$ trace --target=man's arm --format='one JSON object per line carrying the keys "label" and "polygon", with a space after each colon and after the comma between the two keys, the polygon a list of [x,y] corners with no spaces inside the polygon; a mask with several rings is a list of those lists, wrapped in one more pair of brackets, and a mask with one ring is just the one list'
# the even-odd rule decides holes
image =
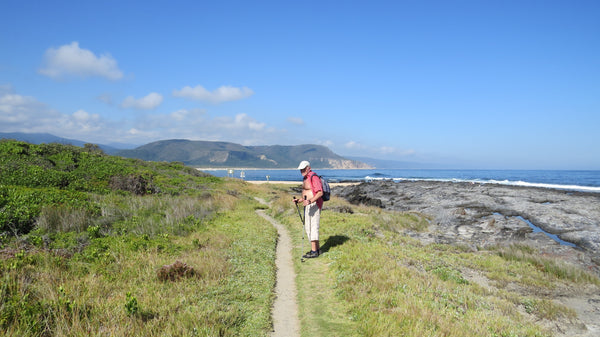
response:
{"label": "man's arm", "polygon": [[317,192],[313,197],[312,200],[309,200],[309,203],[315,202],[320,198],[322,197],[323,193],[322,189],[321,191]]}

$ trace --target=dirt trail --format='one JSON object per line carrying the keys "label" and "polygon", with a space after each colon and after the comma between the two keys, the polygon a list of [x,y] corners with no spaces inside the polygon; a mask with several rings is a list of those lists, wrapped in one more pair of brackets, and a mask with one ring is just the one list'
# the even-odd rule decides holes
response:
{"label": "dirt trail", "polygon": [[[291,239],[285,227],[267,214],[262,210],[257,210],[256,213],[271,223],[277,229],[278,237],[275,260],[277,271],[275,291],[276,297],[272,311],[273,325],[273,331],[271,336],[287,336],[291,337],[300,336],[300,326],[298,316],[298,307],[296,299],[297,292],[295,282],[295,273],[292,260],[291,248],[292,249]],[[260,203],[267,204],[264,200],[256,198]]]}

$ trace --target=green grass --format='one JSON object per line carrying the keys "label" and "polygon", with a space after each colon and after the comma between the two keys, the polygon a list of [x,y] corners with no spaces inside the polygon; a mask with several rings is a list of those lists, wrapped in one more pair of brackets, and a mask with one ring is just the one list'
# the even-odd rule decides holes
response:
{"label": "green grass", "polygon": [[[0,331],[7,336],[266,336],[271,330],[270,309],[272,305],[275,276],[274,262],[276,230],[253,212],[258,206],[253,196],[266,192],[238,181],[211,177],[177,163],[153,163],[107,156],[95,149],[51,144],[36,145],[11,141],[0,141],[0,206],[2,210],[0,246]],[[159,277],[168,265],[185,265],[190,271],[177,278]]]}
{"label": "green grass", "polygon": [[[40,249],[29,246],[1,262],[2,293],[0,325],[8,336],[44,336],[117,335],[121,336],[244,335],[249,336],[266,335],[271,328],[270,309],[273,299],[275,230],[254,215],[255,204],[250,199],[238,200],[233,208],[219,211],[206,223],[197,223],[195,229],[185,230],[182,235],[172,234],[169,228],[157,235],[116,233],[95,237],[84,233],[87,243],[81,250],[63,243],[64,249],[56,248]],[[195,270],[194,276],[176,281],[161,281],[156,274],[160,267],[180,260]],[[72,243],[78,245],[83,239],[75,239]]]}
{"label": "green grass", "polygon": [[[597,277],[578,268],[540,257],[529,247],[509,247],[475,251],[465,247],[435,244],[425,245],[416,240],[402,234],[403,230],[426,231],[426,219],[418,214],[389,212],[376,208],[353,206],[334,198],[325,205],[321,220],[321,245],[327,249],[321,257],[304,262],[296,261],[303,335],[340,336],[548,336],[552,334],[534,322],[538,320],[572,319],[575,315],[574,311],[552,301],[544,295],[559,286],[599,285]],[[292,232],[295,246],[294,254],[299,257],[308,247],[308,243],[302,240],[300,222],[288,195],[291,191],[282,189],[271,211]],[[468,275],[477,275],[488,282],[489,287],[470,280]],[[335,209],[352,209],[354,214],[336,212]],[[502,289],[510,283],[512,291]],[[522,315],[523,311],[532,316]]]}

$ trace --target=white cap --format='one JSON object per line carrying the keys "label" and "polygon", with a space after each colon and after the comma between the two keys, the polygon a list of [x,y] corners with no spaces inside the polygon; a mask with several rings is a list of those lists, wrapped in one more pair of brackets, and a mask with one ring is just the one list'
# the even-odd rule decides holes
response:
{"label": "white cap", "polygon": [[308,166],[310,166],[310,163],[307,161],[303,161],[299,164],[298,169],[301,170],[307,167]]}

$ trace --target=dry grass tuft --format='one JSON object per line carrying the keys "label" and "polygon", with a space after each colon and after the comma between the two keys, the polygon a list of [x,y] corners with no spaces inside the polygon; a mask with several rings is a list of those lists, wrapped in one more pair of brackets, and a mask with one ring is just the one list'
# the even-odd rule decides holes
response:
{"label": "dry grass tuft", "polygon": [[42,209],[36,223],[37,227],[46,232],[54,233],[59,232],[65,232],[74,231],[79,233],[85,231],[93,222],[93,218],[84,210],[67,207],[63,207],[47,206]]}
{"label": "dry grass tuft", "polygon": [[164,281],[177,281],[183,278],[187,278],[196,277],[198,275],[194,269],[181,261],[177,261],[172,264],[163,266],[158,270],[157,275],[159,280]]}

